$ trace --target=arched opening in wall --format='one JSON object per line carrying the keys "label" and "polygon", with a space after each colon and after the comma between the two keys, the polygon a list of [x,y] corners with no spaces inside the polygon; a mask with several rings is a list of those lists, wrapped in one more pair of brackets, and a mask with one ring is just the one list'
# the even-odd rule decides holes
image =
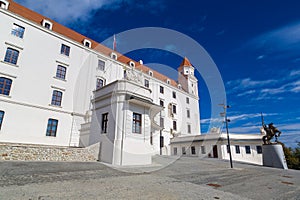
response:
{"label": "arched opening in wall", "polygon": [[8,9],[9,3],[9,2],[4,0],[0,0],[0,8],[4,9]]}
{"label": "arched opening in wall", "polygon": [[116,53],[112,52],[111,55],[110,55],[112,59],[117,60],[117,58],[118,58]]}
{"label": "arched opening in wall", "polygon": [[48,21],[50,20],[43,19],[42,24],[42,26],[46,28],[47,29],[52,30],[53,26],[52,22]]}
{"label": "arched opening in wall", "polygon": [[91,48],[91,43],[92,45],[91,41],[90,41],[86,39],[84,39],[83,42],[84,46],[89,47],[87,48]]}

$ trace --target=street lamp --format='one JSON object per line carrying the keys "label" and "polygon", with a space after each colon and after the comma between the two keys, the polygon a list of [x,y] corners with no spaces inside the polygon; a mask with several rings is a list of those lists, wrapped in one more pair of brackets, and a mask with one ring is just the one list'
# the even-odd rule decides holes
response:
{"label": "street lamp", "polygon": [[224,111],[225,112],[220,113],[221,116],[225,118],[226,128],[227,135],[228,149],[227,147],[229,154],[230,160],[230,164],[231,168],[233,168],[232,157],[230,145],[230,140],[228,126],[228,122],[230,122],[230,119],[227,118],[227,108],[231,108],[230,107],[229,105],[222,104],[218,104],[223,107]]}

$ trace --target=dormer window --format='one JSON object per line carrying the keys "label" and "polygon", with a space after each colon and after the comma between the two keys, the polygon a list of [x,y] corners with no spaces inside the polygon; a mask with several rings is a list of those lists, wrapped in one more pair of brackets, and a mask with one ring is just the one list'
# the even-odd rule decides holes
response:
{"label": "dormer window", "polygon": [[7,11],[9,4],[9,2],[5,0],[0,0],[0,6],[2,9],[6,9]]}
{"label": "dormer window", "polygon": [[168,78],[166,82],[168,83],[166,84],[170,84],[170,80]]}
{"label": "dormer window", "polygon": [[129,64],[130,67],[135,67],[135,63],[132,61],[130,61]]}
{"label": "dormer window", "polygon": [[110,55],[112,59],[117,60],[117,54],[113,52],[112,51],[111,55]]}
{"label": "dormer window", "polygon": [[92,45],[91,41],[90,41],[86,39],[84,39],[83,42],[84,46],[89,47],[87,48],[91,48],[91,43]]}
{"label": "dormer window", "polygon": [[182,89],[182,88],[181,84],[178,84],[178,89]]}
{"label": "dormer window", "polygon": [[42,26],[46,28],[47,29],[52,30],[53,25],[52,22],[51,22],[48,20],[44,19],[42,22]]}
{"label": "dormer window", "polygon": [[149,71],[149,76],[153,76],[153,72],[151,71]]}

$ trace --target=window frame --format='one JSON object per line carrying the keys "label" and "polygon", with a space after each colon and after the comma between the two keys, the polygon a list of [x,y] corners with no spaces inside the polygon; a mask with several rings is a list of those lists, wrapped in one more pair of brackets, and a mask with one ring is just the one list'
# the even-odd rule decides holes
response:
{"label": "window frame", "polygon": [[186,103],[189,104],[190,103],[189,98],[190,97],[186,97]]}
{"label": "window frame", "polygon": [[257,154],[262,154],[263,153],[262,150],[262,146],[258,145],[256,147]]}
{"label": "window frame", "polygon": [[201,150],[201,154],[206,154],[206,150],[205,146],[201,146],[200,148]]}
{"label": "window frame", "polygon": [[49,137],[56,137],[57,133],[58,125],[58,121],[57,119],[49,118],[48,121],[46,132],[46,136]]}
{"label": "window frame", "polygon": [[187,109],[187,118],[190,118],[190,109]]}
{"label": "window frame", "polygon": [[[0,86],[3,84],[3,85],[4,86],[0,87],[0,96],[1,95],[9,96],[10,94],[12,84],[13,80],[5,77],[0,77]],[[3,83],[2,82],[3,79]]]}
{"label": "window frame", "polygon": [[246,154],[251,154],[251,146],[247,145],[246,144],[245,149]]}
{"label": "window frame", "polygon": [[[106,80],[102,78],[97,78],[96,81],[96,90],[103,88],[105,85]],[[100,84],[101,82],[102,80],[102,85]]]}
{"label": "window frame", "polygon": [[196,150],[195,146],[191,146],[191,153],[192,155],[196,155]]}
{"label": "window frame", "polygon": [[177,108],[175,104],[172,104],[172,114],[176,114],[177,112]]}
{"label": "window frame", "polygon": [[236,154],[240,154],[240,146],[239,145],[235,145],[235,150]]}
{"label": "window frame", "polygon": [[18,60],[20,53],[20,51],[10,47],[7,47],[4,59],[4,62],[9,63],[15,65],[17,65]]}
{"label": "window frame", "polygon": [[160,86],[160,93],[163,94],[164,94],[164,87],[162,86]]}
{"label": "window frame", "polygon": [[11,35],[12,35],[19,38],[23,39],[25,31],[25,27],[19,25],[15,23],[13,23],[13,27],[11,31]]}
{"label": "window frame", "polygon": [[187,124],[187,133],[191,134],[191,124]]}
{"label": "window frame", "polygon": [[186,147],[182,147],[182,155],[186,155]]}
{"label": "window frame", "polygon": [[174,119],[173,124],[172,126],[174,131],[177,131],[177,120],[176,122]]}
{"label": "window frame", "polygon": [[160,100],[160,106],[164,107],[164,101],[162,100]]}
{"label": "window frame", "polygon": [[174,90],[172,93],[172,96],[175,100],[176,98],[176,92]]}
{"label": "window frame", "polygon": [[0,130],[1,130],[4,118],[5,112],[6,111],[0,110]]}
{"label": "window frame", "polygon": [[53,90],[52,94],[51,103],[52,106],[58,106],[60,107],[62,103],[62,100],[63,92],[58,90]]}
{"label": "window frame", "polygon": [[144,79],[144,85],[147,89],[148,88],[150,87],[150,83],[148,79]]}
{"label": "window frame", "polygon": [[61,44],[61,50],[60,51],[61,55],[64,55],[69,57],[70,55],[70,48],[71,50],[70,46],[63,44]]}
{"label": "window frame", "polygon": [[98,60],[98,67],[97,68],[102,71],[105,71],[105,62],[103,60],[99,59]]}
{"label": "window frame", "polygon": [[142,134],[142,114],[137,113],[133,112],[132,128],[132,133],[138,134]]}
{"label": "window frame", "polygon": [[[66,77],[67,67],[61,65],[57,65],[57,68],[55,77],[59,79],[66,80]],[[62,70],[63,69],[65,70]]]}
{"label": "window frame", "polygon": [[103,113],[102,116],[101,128],[101,132],[102,134],[106,134],[108,129],[108,117],[109,113]]}

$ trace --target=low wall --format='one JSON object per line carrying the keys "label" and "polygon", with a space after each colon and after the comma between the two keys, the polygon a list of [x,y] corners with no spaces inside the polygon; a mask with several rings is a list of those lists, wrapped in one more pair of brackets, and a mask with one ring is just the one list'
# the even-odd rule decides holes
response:
{"label": "low wall", "polygon": [[6,160],[15,161],[97,161],[99,152],[99,143],[92,146],[84,148],[65,147],[49,146],[38,145],[16,144],[0,143],[0,161]]}

